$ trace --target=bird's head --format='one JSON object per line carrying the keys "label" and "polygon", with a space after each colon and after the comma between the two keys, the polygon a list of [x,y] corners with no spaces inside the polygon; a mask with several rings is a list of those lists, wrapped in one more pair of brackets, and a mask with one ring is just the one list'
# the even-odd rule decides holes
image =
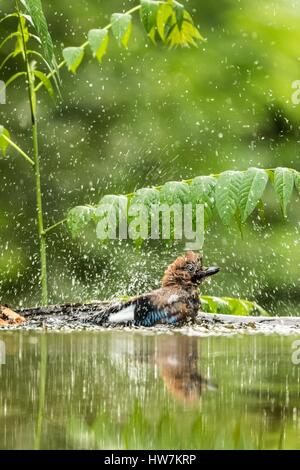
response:
{"label": "bird's head", "polygon": [[220,268],[216,267],[204,267],[202,264],[202,259],[201,255],[191,251],[189,251],[182,256],[178,257],[172,264],[171,263],[165,272],[163,277],[162,282],[163,287],[168,287],[176,285],[186,286],[185,287],[198,285],[204,280],[208,277],[219,272]]}

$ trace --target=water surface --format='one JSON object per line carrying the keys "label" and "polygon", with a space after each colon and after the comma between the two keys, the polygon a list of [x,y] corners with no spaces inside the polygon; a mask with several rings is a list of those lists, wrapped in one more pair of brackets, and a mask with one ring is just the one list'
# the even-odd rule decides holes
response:
{"label": "water surface", "polygon": [[300,366],[292,364],[292,345],[297,337],[283,336],[244,336],[199,338],[173,334],[147,335],[126,331],[49,333],[16,331],[2,331],[0,337],[0,449],[11,449],[187,449],[300,448]]}

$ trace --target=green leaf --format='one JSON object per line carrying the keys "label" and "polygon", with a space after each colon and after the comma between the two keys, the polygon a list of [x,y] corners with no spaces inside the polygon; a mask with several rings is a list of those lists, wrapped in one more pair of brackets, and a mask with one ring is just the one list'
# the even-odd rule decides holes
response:
{"label": "green leaf", "polygon": [[184,19],[184,15],[185,9],[184,11],[184,6],[175,0],[173,0],[172,6],[175,13],[177,25],[178,25],[178,29],[181,30],[183,25]]}
{"label": "green leaf", "polygon": [[82,61],[84,56],[84,49],[81,47],[69,47],[64,49],[63,50],[63,56],[67,64],[69,71],[76,73],[76,72]]}
{"label": "green leaf", "polygon": [[96,57],[99,62],[101,62],[104,55],[106,53],[109,39],[109,37],[107,29],[91,29],[88,34],[88,38],[89,44],[93,53],[93,56]]}
{"label": "green leaf", "polygon": [[242,172],[236,171],[226,171],[220,175],[217,181],[215,192],[216,202],[216,206],[220,217],[223,222],[226,226],[230,225],[238,207],[239,195],[240,186],[242,178]]}
{"label": "green leaf", "polygon": [[94,214],[94,208],[87,206],[78,206],[73,208],[68,212],[67,219],[67,225],[70,232],[73,237],[80,235],[93,218]]}
{"label": "green leaf", "polygon": [[[118,219],[119,214],[118,210],[121,206],[125,206],[127,207],[128,200],[127,196],[119,195],[104,195],[95,209],[95,219],[97,220],[99,213],[101,214],[101,208],[102,210],[103,205],[110,206],[116,209],[117,219]],[[97,212],[98,207],[100,210],[98,211]]]}
{"label": "green leaf", "polygon": [[269,316],[269,313],[266,311],[255,302],[240,299],[225,297],[222,298],[218,297],[205,296],[201,296],[201,310],[206,313],[219,314],[224,314],[244,316]]}
{"label": "green leaf", "polygon": [[127,196],[119,195],[106,195],[104,196],[103,196],[98,205],[99,206],[104,204],[107,205],[111,205],[117,208],[122,203],[126,203],[127,199]]}
{"label": "green leaf", "polygon": [[140,14],[142,23],[148,35],[155,30],[156,27],[157,15],[159,8],[159,4],[157,1],[149,0],[141,0],[141,7]]}
{"label": "green leaf", "polygon": [[204,204],[205,221],[205,225],[207,226],[212,217],[213,211],[215,204],[214,189],[215,191],[216,181],[214,177],[208,176],[200,176],[193,179],[190,188],[191,202],[195,204]]}
{"label": "green leaf", "polygon": [[0,149],[4,157],[6,157],[6,153],[7,149],[9,146],[10,145],[5,138],[5,137],[10,138],[10,135],[7,129],[4,128],[4,126],[0,125]]}
{"label": "green leaf", "polygon": [[280,167],[275,169],[274,176],[274,188],[277,195],[280,203],[283,216],[285,219],[287,216],[287,207],[290,202],[294,186],[295,177],[294,175],[294,171],[288,168],[282,168]]}
{"label": "green leaf", "polygon": [[298,189],[299,195],[300,193],[300,173],[296,171],[295,172],[295,184],[297,191]]}
{"label": "green leaf", "polygon": [[196,27],[194,26],[192,18],[188,12],[178,2],[172,1],[174,2],[165,3],[161,4],[157,16],[157,29],[162,40],[171,47],[175,47],[179,45],[185,47],[190,45],[197,46],[197,40],[203,40],[203,38]]}
{"label": "green leaf", "polygon": [[160,200],[160,194],[158,190],[154,188],[143,188],[138,190],[137,190],[132,197],[131,201],[130,202],[131,205],[144,205],[148,207],[149,207],[153,204],[158,204]]}
{"label": "green leaf", "polygon": [[31,18],[38,35],[40,39],[43,52],[45,58],[49,65],[51,65],[53,70],[55,70],[58,76],[58,69],[54,52],[54,48],[52,39],[50,34],[45,16],[43,11],[42,4],[41,0],[27,0],[23,2]]}
{"label": "green leaf", "polygon": [[201,310],[206,313],[225,314],[231,314],[231,310],[228,301],[218,297],[206,296],[201,296]]}
{"label": "green leaf", "polygon": [[177,23],[172,25],[172,27],[168,30],[166,39],[166,43],[170,45],[170,47],[174,47],[178,46],[187,47],[190,45],[197,47],[197,41],[204,40],[197,28],[194,26],[193,21],[191,17],[187,11],[184,11],[184,20],[180,29]]}
{"label": "green leaf", "polygon": [[241,221],[243,224],[252,213],[257,206],[265,190],[268,181],[268,177],[267,173],[263,170],[255,168],[250,168],[244,173],[242,177],[239,198],[239,206],[241,218]]}
{"label": "green leaf", "polygon": [[51,82],[47,76],[44,73],[37,70],[33,70],[35,71],[33,72],[36,77],[40,79],[46,89],[48,93],[51,97],[54,97],[54,91]]}
{"label": "green leaf", "polygon": [[179,182],[173,181],[175,182],[167,182],[162,188],[160,192],[160,201],[169,205],[185,203],[188,203],[190,199],[189,197],[190,191],[189,185],[183,182]]}
{"label": "green leaf", "polygon": [[97,222],[96,233],[97,238],[102,240],[109,238],[108,232],[105,235],[103,239],[103,218],[106,219],[106,214],[112,214],[114,222],[112,222],[110,227],[113,233],[113,237],[117,236],[114,230],[114,224],[116,224],[115,230],[119,230],[121,222],[125,222],[126,225],[128,211],[127,213],[128,205],[128,200],[127,196],[119,195],[106,195],[101,199],[99,203],[95,209],[95,221]]}
{"label": "green leaf", "polygon": [[132,29],[132,16],[129,14],[114,13],[111,17],[112,31],[114,35],[120,46],[127,48],[129,40],[131,35]]}
{"label": "green leaf", "polygon": [[130,199],[130,208],[135,207],[142,206],[146,208],[149,216],[152,212],[154,204],[155,205],[159,205],[160,203],[160,193],[157,189],[153,188],[144,188],[137,190]]}
{"label": "green leaf", "polygon": [[167,23],[176,24],[176,18],[174,12],[170,3],[161,3],[158,10],[157,15],[157,29],[160,36],[163,42],[165,42],[166,38],[166,27]]}

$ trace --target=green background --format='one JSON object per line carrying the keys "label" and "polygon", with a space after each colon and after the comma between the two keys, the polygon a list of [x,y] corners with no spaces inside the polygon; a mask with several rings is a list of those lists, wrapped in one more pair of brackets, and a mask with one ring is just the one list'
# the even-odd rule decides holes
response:
{"label": "green background", "polygon": [[[88,54],[75,77],[65,69],[61,72],[63,102],[52,103],[44,91],[40,91],[40,140],[42,160],[44,205],[48,225],[64,217],[68,209],[78,204],[98,202],[103,194],[130,192],[137,188],[232,169],[245,169],[251,166],[266,168],[288,166],[300,170],[299,145],[300,107],[291,102],[292,82],[300,78],[300,56],[300,1],[215,0],[210,2],[192,0],[184,2],[207,41],[197,48],[169,50],[161,46],[155,47],[148,42],[136,14],[128,51],[120,50],[111,39],[108,53],[101,66]],[[295,193],[288,220],[284,222],[273,191],[267,191],[265,217],[259,221],[256,214],[244,230],[243,239],[235,227],[228,231],[216,220],[207,233],[204,247],[205,263],[219,264],[223,271],[204,289],[205,293],[253,298],[276,314],[300,314],[299,261],[299,199]],[[181,245],[166,246],[158,243],[146,244],[139,252],[132,244],[116,243],[100,247],[93,233],[87,233],[86,240],[72,240],[63,227],[51,235],[49,242],[49,275],[51,301],[74,301],[131,294],[157,286],[166,265],[183,250]],[[13,152],[9,152],[9,159],[0,159],[0,302],[32,304],[39,301],[34,181],[31,169]],[[110,14],[135,5],[137,1],[93,0],[74,2],[52,0],[43,2],[59,59],[63,47],[78,45],[85,41],[87,30],[108,24]],[[8,89],[7,104],[0,106],[1,124],[8,128],[15,141],[30,153],[30,123],[24,87],[20,81]],[[0,79],[6,80],[16,68],[11,61]],[[1,1],[1,13],[9,11],[11,1]],[[8,32],[8,23],[0,29],[1,38]],[[1,62],[8,51],[8,46],[0,55]]]}

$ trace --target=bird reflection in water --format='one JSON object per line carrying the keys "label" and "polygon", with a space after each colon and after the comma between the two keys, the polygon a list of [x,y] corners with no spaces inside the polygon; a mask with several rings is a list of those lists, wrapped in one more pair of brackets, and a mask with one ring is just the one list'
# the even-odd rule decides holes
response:
{"label": "bird reflection in water", "polygon": [[159,337],[157,343],[157,348],[155,354],[155,360],[166,388],[175,398],[186,403],[192,403],[198,400],[204,391],[213,391],[217,390],[217,386],[201,374],[198,369],[199,355],[198,351],[199,339],[192,337],[183,336],[179,337],[174,335],[167,337]]}

